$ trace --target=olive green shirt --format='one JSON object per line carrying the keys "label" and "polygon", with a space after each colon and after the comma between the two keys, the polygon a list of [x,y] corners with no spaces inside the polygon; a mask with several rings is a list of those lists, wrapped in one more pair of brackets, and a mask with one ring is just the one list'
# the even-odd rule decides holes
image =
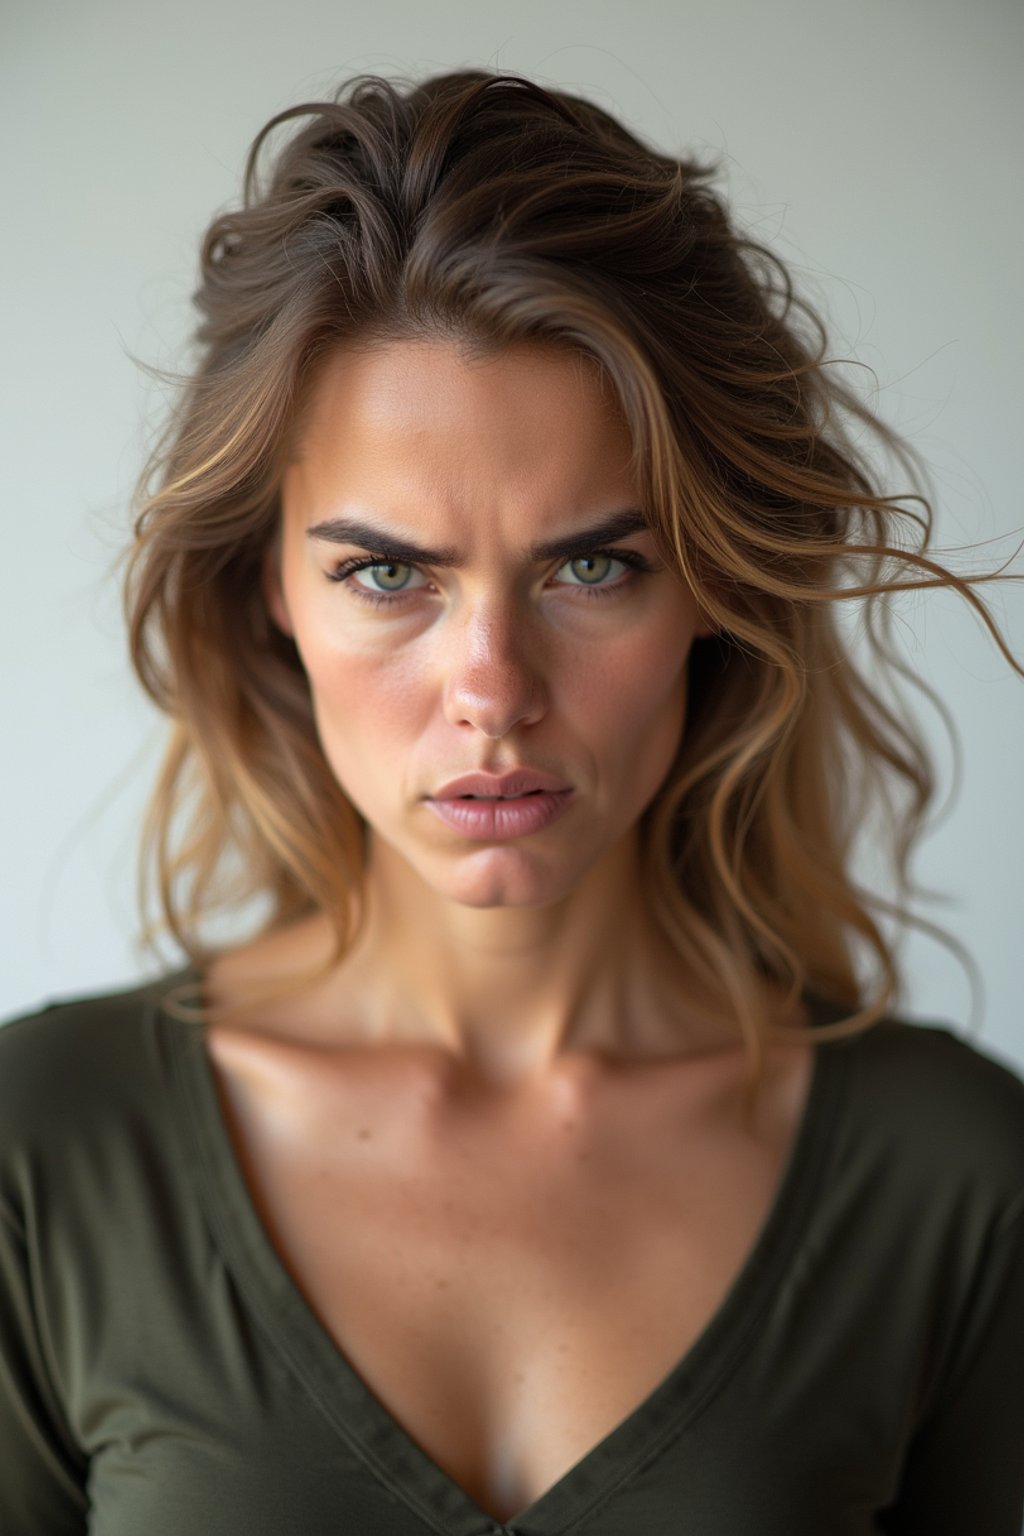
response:
{"label": "olive green shirt", "polygon": [[[492,1520],[413,1440],[329,1337],[277,1254],[251,1200],[222,1113],[201,1025],[177,1022],[159,1003],[163,985],[197,978],[188,968],[139,988],[62,1000],[0,1027],[0,1531],[5,1536],[291,1536],[557,1536],[869,1536],[1020,1536],[1024,1511],[1024,1080],[946,1027],[891,1018],[850,1041],[817,1043],[810,1095],[775,1198],[745,1261],[700,1337],[642,1402],[553,1485],[503,1525]],[[807,995],[815,1024],[843,1016],[837,1005]]]}

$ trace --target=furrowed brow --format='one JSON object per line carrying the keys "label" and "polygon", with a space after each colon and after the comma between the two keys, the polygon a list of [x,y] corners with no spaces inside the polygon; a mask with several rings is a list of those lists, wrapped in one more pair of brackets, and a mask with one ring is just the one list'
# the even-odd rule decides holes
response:
{"label": "furrowed brow", "polygon": [[[452,546],[433,548],[422,546],[372,523],[344,518],[329,518],[306,529],[307,537],[335,543],[347,543],[359,546],[389,561],[447,567],[456,567],[463,563],[458,551]],[[563,560],[581,558],[599,546],[651,529],[648,521],[639,509],[629,508],[611,514],[591,526],[554,539],[534,543],[527,548],[527,559],[536,564],[558,558]]]}

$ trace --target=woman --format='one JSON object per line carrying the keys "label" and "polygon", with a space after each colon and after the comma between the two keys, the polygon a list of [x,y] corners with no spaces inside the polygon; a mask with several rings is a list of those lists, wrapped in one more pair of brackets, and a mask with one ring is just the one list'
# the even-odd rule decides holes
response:
{"label": "woman", "polygon": [[[925,556],[931,524],[881,493],[847,426],[873,427],[909,469],[910,453],[826,371],[823,333],[772,256],[736,233],[702,166],[657,154],[593,104],[518,77],[468,69],[402,88],[370,76],[271,120],[252,147],[243,206],[214,220],[203,244],[198,362],[144,484],[125,586],[133,662],[174,729],[143,843],[186,966],[140,988],[57,1002],[0,1030],[2,1528],[13,1533],[518,1533],[1015,1533],[1024,1506],[1024,1082],[948,1028],[899,1018],[895,959],[847,865],[871,793],[901,785],[910,804],[890,807],[900,880],[934,786],[927,752],[853,665],[835,622],[836,603],[860,596],[879,669],[887,664],[884,599],[909,585],[953,585],[979,612],[1019,672],[974,585]],[[254,899],[266,908],[254,938],[231,946],[203,937],[210,916]],[[271,129],[293,125],[264,184],[257,163]],[[874,995],[857,975],[855,940],[881,971]]]}

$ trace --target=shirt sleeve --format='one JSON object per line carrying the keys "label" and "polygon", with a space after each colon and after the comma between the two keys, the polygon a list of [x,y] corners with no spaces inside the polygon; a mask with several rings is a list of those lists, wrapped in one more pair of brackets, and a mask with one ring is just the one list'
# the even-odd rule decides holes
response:
{"label": "shirt sleeve", "polygon": [[0,1465],[0,1530],[7,1536],[82,1536],[88,1531],[87,1460],[70,1436],[46,1363],[37,1314],[33,1301],[27,1245],[21,1224],[0,1205]]}
{"label": "shirt sleeve", "polygon": [[1009,1220],[998,1229],[980,1273],[969,1310],[954,1346],[952,1359],[936,1395],[909,1443],[898,1499],[879,1515],[879,1529],[891,1536],[961,1536],[970,1531],[982,1536],[1024,1536],[1024,1195]]}

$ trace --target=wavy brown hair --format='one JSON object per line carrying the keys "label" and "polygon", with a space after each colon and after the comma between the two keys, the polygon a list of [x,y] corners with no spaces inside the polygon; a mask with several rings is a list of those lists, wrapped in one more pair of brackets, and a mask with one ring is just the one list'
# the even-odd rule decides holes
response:
{"label": "wavy brown hair", "polygon": [[[143,932],[170,931],[198,971],[217,949],[200,932],[208,917],[259,897],[267,906],[261,933],[317,911],[330,915],[336,945],[323,973],[351,947],[361,922],[366,826],[332,774],[318,742],[307,682],[295,645],[269,621],[259,576],[280,529],[279,484],[322,361],[336,349],[404,339],[445,338],[480,356],[529,340],[583,352],[609,381],[633,435],[633,472],[662,555],[697,594],[716,631],[691,649],[687,722],[671,772],[641,821],[644,867],[658,921],[690,970],[732,1006],[757,1079],[768,1034],[762,979],[832,999],[846,1015],[821,1033],[842,1036],[870,1027],[895,1006],[902,979],[877,913],[919,924],[962,953],[957,940],[909,912],[909,860],[936,789],[932,763],[901,702],[886,704],[878,684],[898,672],[923,689],[951,727],[943,702],[901,664],[891,645],[891,595],[911,587],[953,586],[977,611],[1013,667],[1024,676],[974,586],[1002,572],[960,577],[927,555],[933,518],[918,455],[861,402],[827,357],[826,328],[774,254],[739,231],[710,184],[718,167],[660,153],[595,104],[516,74],[469,68],[414,83],[357,75],[326,101],[300,104],[271,118],[249,149],[241,205],[214,218],[202,241],[197,360],[139,484],[134,543],[126,555],[125,602],[133,664],[146,691],[171,720],[170,739],[142,832],[140,902],[154,877],[161,916]],[[886,816],[898,899],[859,889],[850,872],[855,835],[874,807]],[[836,604],[859,600],[871,676],[858,669],[837,623]],[[913,491],[887,496],[858,433],[891,452]],[[878,982],[867,998],[856,968],[873,958]],[[288,124],[288,135],[263,174],[268,137]]]}

